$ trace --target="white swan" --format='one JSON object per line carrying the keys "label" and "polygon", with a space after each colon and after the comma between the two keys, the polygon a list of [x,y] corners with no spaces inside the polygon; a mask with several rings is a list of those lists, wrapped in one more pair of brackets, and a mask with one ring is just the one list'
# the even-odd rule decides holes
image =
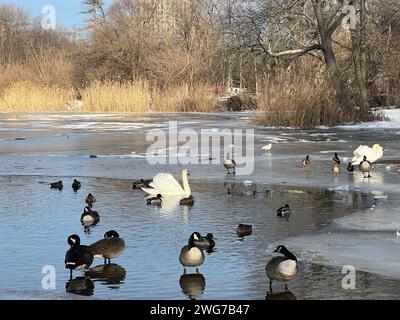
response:
{"label": "white swan", "polygon": [[163,173],[159,173],[153,178],[153,182],[148,185],[152,188],[142,188],[142,190],[151,195],[155,195],[160,194],[163,196],[178,196],[189,197],[191,194],[191,190],[188,181],[188,177],[190,174],[188,170],[184,169],[182,172],[182,176],[183,188],[175,178],[171,174]]}
{"label": "white swan", "polygon": [[363,160],[364,156],[366,156],[368,161],[372,163],[377,161],[378,160],[383,157],[384,151],[384,149],[378,144],[376,144],[371,148],[367,146],[360,146],[353,152],[354,156],[352,160],[352,164],[355,165],[359,165]]}
{"label": "white swan", "polygon": [[272,147],[272,144],[271,143],[261,148],[263,150],[267,151],[271,151]]}

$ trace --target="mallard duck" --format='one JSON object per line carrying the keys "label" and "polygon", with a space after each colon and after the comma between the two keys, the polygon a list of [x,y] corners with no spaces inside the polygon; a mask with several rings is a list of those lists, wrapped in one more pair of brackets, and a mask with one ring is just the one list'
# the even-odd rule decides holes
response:
{"label": "mallard duck", "polygon": [[90,193],[89,193],[85,201],[88,205],[88,206],[92,207],[94,205],[92,204],[96,202],[96,198]]}
{"label": "mallard duck", "polygon": [[62,190],[63,188],[63,183],[60,179],[60,181],[51,183],[51,188],[53,189],[57,189]]}
{"label": "mallard duck", "polygon": [[72,189],[75,191],[79,190],[81,187],[81,182],[75,179],[74,180],[72,184]]}
{"label": "mallard duck", "polygon": [[307,155],[305,159],[303,159],[302,164],[303,168],[307,168],[310,164],[311,163],[310,161],[310,157]]}
{"label": "mallard duck", "polygon": [[282,218],[286,218],[284,219],[288,220],[291,214],[291,210],[288,204],[285,205],[285,206],[278,209],[277,212],[277,216]]}
{"label": "mallard duck", "polygon": [[162,203],[162,196],[163,195],[159,194],[155,197],[148,198],[146,199],[147,201],[147,205],[155,205],[160,206]]}
{"label": "mallard duck", "polygon": [[334,175],[338,175],[340,172],[340,165],[338,163],[334,163],[332,169],[332,171]]}
{"label": "mallard duck", "polygon": [[237,235],[241,237],[247,236],[252,234],[252,225],[241,224],[237,227],[236,231]]}
{"label": "mallard duck", "polygon": [[194,199],[193,195],[191,195],[187,198],[181,199],[179,204],[181,205],[192,206],[194,205]]}
{"label": "mallard duck", "polygon": [[270,291],[272,291],[272,284],[273,280],[286,283],[284,284],[287,289],[287,282],[291,281],[297,274],[298,270],[297,265],[297,260],[296,256],[292,253],[284,246],[280,244],[274,252],[283,254],[284,256],[275,257],[270,260],[266,266],[265,270],[270,280]]}
{"label": "mallard duck", "polygon": [[340,165],[341,163],[341,162],[338,156],[338,153],[335,153],[333,158],[332,160],[334,164],[336,164]]}
{"label": "mallard duck", "polygon": [[108,259],[109,264],[111,263],[111,259],[114,259],[120,256],[124,252],[125,248],[125,242],[119,235],[116,231],[112,230],[104,233],[104,239],[98,241],[90,245],[89,248],[90,252],[93,254],[94,258],[104,259],[104,264],[106,264]]}
{"label": "mallard duck", "polygon": [[199,272],[198,267],[202,265],[204,263],[205,259],[204,253],[202,248],[195,245],[195,241],[199,241],[200,240],[199,233],[195,231],[190,237],[187,245],[182,248],[179,256],[179,260],[182,265],[183,265],[184,269],[184,273],[186,273],[186,268],[188,267],[192,267],[196,268],[196,271]]}
{"label": "mallard duck", "polygon": [[70,269],[70,276],[72,279],[72,271],[77,270],[88,269],[92,263],[94,258],[88,246],[82,245],[81,246],[80,237],[75,234],[68,237],[68,244],[70,245],[70,249],[66,252],[65,259],[65,268]]}
{"label": "mallard duck", "polygon": [[84,211],[81,216],[81,223],[85,226],[92,226],[98,224],[99,220],[100,222],[100,217],[97,211],[94,211],[88,206],[84,208]]}
{"label": "mallard duck", "polygon": [[350,173],[353,173],[355,170],[354,165],[350,162],[347,167],[347,171]]}
{"label": "mallard duck", "polygon": [[215,243],[214,239],[215,239],[212,233],[208,233],[205,238],[204,236],[203,238],[199,233],[196,233],[196,234],[199,239],[200,240],[195,240],[194,243],[195,245],[207,250],[215,247]]}
{"label": "mallard duck", "polygon": [[231,175],[230,170],[233,170],[233,174],[236,174],[235,169],[236,168],[236,164],[235,160],[231,159],[230,160],[230,156],[228,153],[228,157],[226,161],[225,159],[223,166],[227,169],[229,175],[230,173]]}
{"label": "mallard duck", "polygon": [[133,189],[139,189],[141,190],[143,188],[148,188],[150,187],[150,183],[154,180],[147,180],[141,179],[137,181],[134,181],[133,184]]}
{"label": "mallard duck", "polygon": [[[368,161],[366,156],[364,156],[363,160],[360,164],[359,166],[359,170],[363,173],[365,179],[366,178],[371,178],[370,171],[371,173],[372,167],[372,163],[369,161]],[[368,174],[368,176],[365,175]]]}

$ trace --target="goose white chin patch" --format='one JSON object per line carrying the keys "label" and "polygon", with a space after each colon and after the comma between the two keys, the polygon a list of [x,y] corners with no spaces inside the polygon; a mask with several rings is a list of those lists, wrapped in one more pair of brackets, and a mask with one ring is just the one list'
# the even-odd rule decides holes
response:
{"label": "goose white chin patch", "polygon": [[70,238],[71,242],[76,243],[76,240],[74,238]]}

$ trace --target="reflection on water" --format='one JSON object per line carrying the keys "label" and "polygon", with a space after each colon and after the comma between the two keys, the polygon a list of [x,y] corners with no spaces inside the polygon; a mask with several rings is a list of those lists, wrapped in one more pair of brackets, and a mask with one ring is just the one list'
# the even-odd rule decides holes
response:
{"label": "reflection on water", "polygon": [[70,293],[78,295],[87,296],[92,296],[94,293],[95,286],[93,281],[88,277],[77,277],[73,279],[71,279],[67,282],[65,287],[67,293]]}
{"label": "reflection on water", "polygon": [[126,277],[126,269],[121,266],[117,264],[107,264],[103,265],[99,265],[92,268],[85,272],[85,276],[90,278],[95,282],[99,282],[107,286],[112,289],[118,288],[120,286],[116,286],[123,284]]}
{"label": "reflection on water", "polygon": [[200,273],[197,273],[193,274],[183,274],[180,278],[179,283],[183,293],[187,296],[192,300],[195,300],[202,296],[205,290],[206,285],[206,281],[204,276]]}
{"label": "reflection on water", "polygon": [[291,291],[287,291],[281,292],[276,293],[268,291],[266,295],[266,300],[297,300],[297,298]]}

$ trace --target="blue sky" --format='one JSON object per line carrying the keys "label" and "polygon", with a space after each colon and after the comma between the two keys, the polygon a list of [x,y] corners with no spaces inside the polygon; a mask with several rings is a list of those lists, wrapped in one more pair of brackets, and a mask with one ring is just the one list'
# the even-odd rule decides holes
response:
{"label": "blue sky", "polygon": [[[12,4],[20,6],[24,8],[29,12],[35,17],[42,17],[42,10],[43,6],[47,5],[51,5],[55,7],[57,16],[57,25],[64,27],[70,27],[77,26],[81,25],[83,19],[80,13],[83,7],[81,1],[82,0],[0,0],[0,4]],[[106,0],[104,1],[106,4],[112,2],[112,0]]]}

